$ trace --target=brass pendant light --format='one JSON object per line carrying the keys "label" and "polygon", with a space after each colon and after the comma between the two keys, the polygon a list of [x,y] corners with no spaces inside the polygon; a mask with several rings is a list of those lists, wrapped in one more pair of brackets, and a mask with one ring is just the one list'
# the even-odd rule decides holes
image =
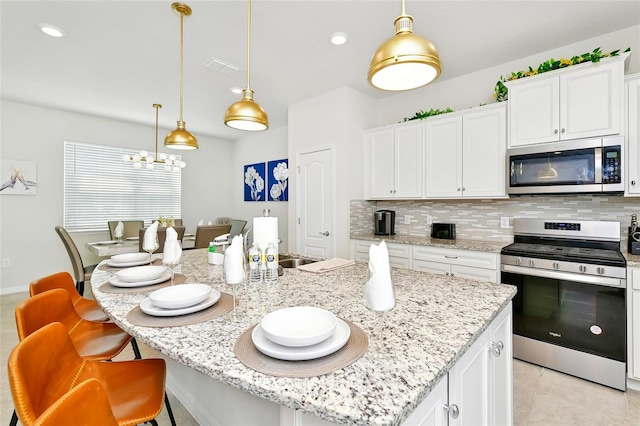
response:
{"label": "brass pendant light", "polygon": [[412,27],[413,23],[413,17],[405,14],[405,1],[402,0],[402,8],[401,15],[394,20],[396,31],[395,35],[383,43],[373,55],[368,73],[368,80],[371,85],[382,90],[397,91],[414,89],[425,85],[433,81],[440,75],[441,69],[439,57],[436,49],[430,41],[413,33]]}
{"label": "brass pendant light", "polygon": [[250,88],[250,50],[251,28],[251,0],[248,0],[248,21],[247,44],[247,85],[243,92],[243,98],[229,107],[226,112],[224,121],[227,126],[240,130],[253,131],[260,131],[268,129],[268,118],[266,113],[262,107],[252,99],[254,91]]}
{"label": "brass pendant light", "polygon": [[171,6],[174,11],[180,15],[180,86],[179,119],[177,122],[177,128],[166,135],[164,145],[169,148],[184,150],[191,150],[199,148],[197,140],[191,133],[186,130],[184,121],[183,120],[183,21],[184,15],[190,16],[193,10],[186,4],[176,2]]}

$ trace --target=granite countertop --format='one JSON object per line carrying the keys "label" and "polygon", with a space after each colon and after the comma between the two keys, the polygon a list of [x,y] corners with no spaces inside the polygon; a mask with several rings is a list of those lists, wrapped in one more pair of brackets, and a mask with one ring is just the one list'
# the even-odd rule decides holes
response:
{"label": "granite countertop", "polygon": [[351,234],[350,238],[355,240],[378,241],[383,241],[391,243],[431,246],[433,247],[490,252],[499,254],[502,247],[510,244],[514,241],[496,240],[497,241],[486,240],[454,239],[456,240],[434,239],[427,236],[420,237],[416,236],[400,235],[387,236],[383,235],[376,235],[372,232],[368,233],[356,234]]}
{"label": "granite countertop", "polygon": [[627,261],[627,266],[630,267],[640,267],[640,255],[633,255],[629,253],[625,252],[622,253]]}
{"label": "granite countertop", "polygon": [[[231,322],[229,314],[195,325],[166,328],[150,328],[131,325],[125,316],[146,297],[148,293],[122,294],[102,293],[98,288],[114,273],[96,269],[92,277],[92,289],[98,303],[118,325],[141,341],[171,358],[215,379],[262,398],[333,422],[355,424],[399,424],[410,414],[515,295],[517,289],[512,286],[430,274],[393,268],[393,278],[397,302],[396,308],[388,314],[385,337],[388,347],[395,349],[395,358],[372,359],[368,353],[354,363],[334,373],[308,379],[275,377],[259,373],[243,365],[233,353],[234,344],[241,333],[259,321],[260,317],[248,317],[242,322]],[[356,265],[323,274],[314,274],[286,268],[278,282],[283,306],[311,305],[327,309],[362,328],[371,338],[377,319],[362,303],[364,285],[368,277],[367,263],[356,263]],[[208,265],[206,249],[184,251],[180,269],[189,282],[209,283],[220,290],[220,267]]]}

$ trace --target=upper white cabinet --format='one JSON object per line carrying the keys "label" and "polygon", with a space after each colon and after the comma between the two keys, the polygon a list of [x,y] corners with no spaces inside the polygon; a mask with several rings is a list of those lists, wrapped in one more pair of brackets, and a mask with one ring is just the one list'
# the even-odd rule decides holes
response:
{"label": "upper white cabinet", "polygon": [[640,98],[640,74],[635,74],[632,76],[628,76],[626,86],[627,114],[627,159],[626,163],[627,169],[626,177],[627,183],[625,187],[627,191],[625,195],[640,196]]}
{"label": "upper white cabinet", "polygon": [[366,154],[365,169],[365,182],[369,183],[366,192],[369,199],[412,198],[421,198],[423,194],[423,169],[424,165],[423,152],[424,147],[423,134],[423,127],[421,121],[412,123],[406,123],[369,130],[365,132],[365,150]]}
{"label": "upper white cabinet", "polygon": [[623,108],[624,92],[624,63],[629,54],[623,54],[616,57],[607,58],[598,63],[581,64],[531,77],[524,78],[505,83],[509,90],[509,147],[616,134],[621,133],[624,120]]}
{"label": "upper white cabinet", "polygon": [[495,198],[506,197],[505,180],[506,126],[506,105],[499,103],[431,118],[425,121],[425,158],[425,198],[457,198],[461,197],[476,198]]}

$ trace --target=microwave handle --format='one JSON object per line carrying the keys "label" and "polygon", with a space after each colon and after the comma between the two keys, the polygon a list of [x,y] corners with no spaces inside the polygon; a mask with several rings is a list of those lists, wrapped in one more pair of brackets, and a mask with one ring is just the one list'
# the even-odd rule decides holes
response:
{"label": "microwave handle", "polygon": [[602,183],[602,169],[603,165],[602,158],[602,147],[598,147],[594,149],[594,161],[595,171],[594,169],[595,175],[595,182],[593,183],[600,184]]}

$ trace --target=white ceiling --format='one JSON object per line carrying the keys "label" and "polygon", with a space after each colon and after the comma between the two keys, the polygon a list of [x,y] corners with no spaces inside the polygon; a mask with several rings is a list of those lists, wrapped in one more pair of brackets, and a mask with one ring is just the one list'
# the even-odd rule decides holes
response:
{"label": "white ceiling", "polygon": [[[151,125],[156,121],[152,103],[161,103],[160,127],[173,129],[179,114],[179,16],[172,10],[170,1],[13,1],[1,0],[0,4],[1,22],[1,95],[3,99],[81,112]],[[393,95],[371,88],[366,77],[371,55],[383,41],[394,34],[393,20],[400,14],[400,0],[348,1],[282,1],[254,0],[252,19],[251,85],[255,92],[255,99],[268,113],[272,129],[286,124],[288,105],[345,85],[376,98]],[[512,1],[407,1],[406,9],[414,18],[414,32],[431,40],[438,49],[442,64],[441,81],[588,38],[640,24],[640,1]],[[188,130],[195,134],[235,140],[248,134],[224,126],[223,117],[228,106],[242,97],[229,91],[231,86],[246,87],[246,1],[187,1],[194,13],[184,18],[184,118]],[[214,56],[242,67],[235,76],[228,76],[203,67]],[[54,24],[66,31],[66,37],[57,40],[39,32],[38,23]],[[347,32],[351,37],[345,46],[332,46],[328,36],[335,31]]]}

